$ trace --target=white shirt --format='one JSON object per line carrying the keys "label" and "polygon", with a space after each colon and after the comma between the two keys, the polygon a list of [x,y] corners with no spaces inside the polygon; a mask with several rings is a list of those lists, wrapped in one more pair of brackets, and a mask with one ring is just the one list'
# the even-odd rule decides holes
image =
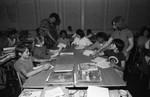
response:
{"label": "white shirt", "polygon": [[92,42],[86,37],[81,38],[81,39],[77,37],[76,37],[72,43],[73,44],[80,46],[88,46],[92,44]]}

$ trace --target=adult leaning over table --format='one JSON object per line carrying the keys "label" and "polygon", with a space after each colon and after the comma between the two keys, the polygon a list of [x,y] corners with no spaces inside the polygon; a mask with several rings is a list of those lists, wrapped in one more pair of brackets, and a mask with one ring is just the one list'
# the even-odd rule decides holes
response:
{"label": "adult leaning over table", "polygon": [[[47,39],[45,44],[46,44],[47,47],[50,48],[59,43],[57,41],[58,37],[57,28],[56,28],[60,23],[60,19],[58,14],[56,13],[51,13],[49,17],[50,18],[44,19],[40,22],[40,26],[41,30],[43,27],[46,33],[47,34],[43,37],[45,37],[45,39]],[[41,34],[45,35],[43,33]],[[39,31],[42,32],[44,31]]]}
{"label": "adult leaning over table", "polygon": [[134,44],[133,35],[132,31],[129,29],[127,27],[124,22],[124,20],[122,16],[117,16],[113,19],[112,24],[115,30],[114,31],[111,35],[111,37],[109,39],[98,51],[99,52],[103,50],[110,45],[113,40],[115,39],[119,39],[123,40],[124,44],[125,42],[125,46],[123,50],[124,55],[125,53],[126,59],[128,59],[130,52],[133,47]]}

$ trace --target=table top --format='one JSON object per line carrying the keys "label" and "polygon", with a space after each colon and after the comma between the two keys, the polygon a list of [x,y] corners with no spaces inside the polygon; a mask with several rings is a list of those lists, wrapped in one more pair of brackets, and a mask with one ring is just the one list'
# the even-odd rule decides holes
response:
{"label": "table top", "polygon": [[[89,85],[99,86],[108,87],[119,87],[126,86],[126,84],[116,71],[112,68],[110,68],[104,69],[100,68],[102,79],[103,80],[98,83],[77,83],[72,87],[76,86],[74,87],[87,87]],[[74,53],[74,55],[62,55],[57,57],[56,61],[54,61],[51,63],[52,65],[59,64],[74,64],[74,67],[77,68],[79,63],[91,62],[92,57],[84,56],[83,54],[83,50],[72,50]],[[51,72],[54,70],[53,69],[49,70],[43,71],[33,76],[28,78],[23,85],[23,88],[43,88],[49,85],[47,83],[46,81],[48,76],[49,76],[50,72]],[[76,73],[76,68],[75,71]],[[71,51],[70,49],[69,51]]]}

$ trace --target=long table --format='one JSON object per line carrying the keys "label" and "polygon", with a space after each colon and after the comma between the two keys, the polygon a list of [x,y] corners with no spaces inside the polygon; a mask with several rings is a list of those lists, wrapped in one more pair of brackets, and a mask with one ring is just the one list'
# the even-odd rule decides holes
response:
{"label": "long table", "polygon": [[[104,69],[100,68],[102,79],[103,80],[98,83],[78,83],[78,82],[74,85],[71,87],[87,87],[89,85],[99,86],[108,87],[119,87],[126,86],[126,84],[116,71],[115,72],[114,68],[110,68]],[[51,64],[55,66],[55,64],[74,64],[75,69],[75,73],[76,73],[78,65],[78,64],[82,63],[91,62],[91,59],[93,58],[83,55],[83,50],[73,50],[72,48],[72,50],[74,53],[74,55],[62,55],[57,57],[56,61],[52,62]],[[23,88],[43,88],[47,86],[48,86],[46,82],[46,80],[50,73],[51,71],[52,73],[53,69],[49,69],[51,70],[43,71],[33,76],[28,78],[23,85]]]}

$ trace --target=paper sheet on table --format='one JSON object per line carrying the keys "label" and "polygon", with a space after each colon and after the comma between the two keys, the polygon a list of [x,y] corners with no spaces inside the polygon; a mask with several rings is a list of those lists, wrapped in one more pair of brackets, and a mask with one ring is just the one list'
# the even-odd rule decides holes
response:
{"label": "paper sheet on table", "polygon": [[83,56],[84,55],[88,56],[93,55],[94,51],[90,50],[86,50],[83,52]]}
{"label": "paper sheet on table", "polygon": [[57,47],[61,48],[65,48],[67,46],[65,45],[67,44],[59,43]]}
{"label": "paper sheet on table", "polygon": [[105,88],[93,86],[89,86],[87,90],[87,97],[109,97],[109,92],[108,88]]}
{"label": "paper sheet on table", "polygon": [[64,94],[63,90],[59,87],[56,88],[47,90],[45,90],[45,96],[43,97],[52,97],[63,96]]}
{"label": "paper sheet on table", "polygon": [[106,58],[98,57],[94,58],[96,59],[90,60],[97,63],[95,65],[101,68],[106,69],[104,68],[109,68],[110,67],[109,63],[110,64],[110,62],[108,62]]}
{"label": "paper sheet on table", "polygon": [[27,91],[22,91],[21,95],[18,97],[41,97],[42,90],[41,92],[41,90],[37,91],[39,90],[31,90]]}
{"label": "paper sheet on table", "polygon": [[16,48],[14,47],[7,47],[2,49],[5,51],[6,50],[14,50]]}
{"label": "paper sheet on table", "polygon": [[61,52],[60,55],[74,55],[74,52]]}
{"label": "paper sheet on table", "polygon": [[99,62],[102,62],[108,60],[106,58],[98,57],[94,58],[96,59],[90,60],[97,63]]}
{"label": "paper sheet on table", "polygon": [[43,65],[41,65],[39,66],[33,67],[34,70],[41,68]]}
{"label": "paper sheet on table", "polygon": [[76,49],[84,49],[85,46],[78,46],[76,47],[74,48]]}

